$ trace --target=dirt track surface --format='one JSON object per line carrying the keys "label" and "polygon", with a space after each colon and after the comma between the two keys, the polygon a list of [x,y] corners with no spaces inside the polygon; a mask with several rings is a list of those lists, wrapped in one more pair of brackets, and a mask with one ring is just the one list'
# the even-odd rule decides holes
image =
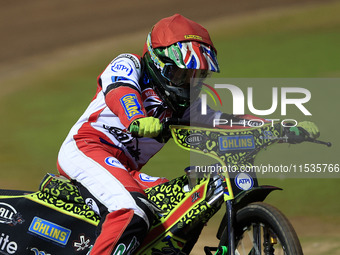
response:
{"label": "dirt track surface", "polygon": [[15,68],[15,63],[19,60],[52,52],[64,47],[74,46],[86,42],[91,42],[139,31],[143,29],[149,29],[160,19],[174,14],[179,13],[198,22],[204,22],[212,18],[227,17],[241,14],[250,11],[267,9],[275,7],[298,5],[321,1],[319,0],[259,0],[255,1],[249,0],[237,1],[233,0],[187,1],[174,0],[170,1],[140,1],[136,0],[124,1],[112,1],[102,0],[98,1],[78,0],[60,0],[56,1],[36,0],[20,0],[18,1],[1,1],[0,16],[0,32],[1,36],[0,59],[0,68],[6,66]]}

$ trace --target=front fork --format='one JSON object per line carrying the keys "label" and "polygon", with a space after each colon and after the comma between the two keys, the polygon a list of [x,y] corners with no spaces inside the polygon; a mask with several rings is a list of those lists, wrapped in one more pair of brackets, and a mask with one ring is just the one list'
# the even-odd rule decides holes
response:
{"label": "front fork", "polygon": [[[227,201],[226,202],[226,213],[224,218],[226,219],[227,225],[226,223],[227,237],[228,241],[227,246],[221,246],[213,250],[217,251],[216,250],[218,251],[213,255],[235,255],[235,250],[236,246],[234,228],[235,217],[236,215],[233,204],[233,200],[229,200]],[[207,249],[206,254],[211,254],[210,249],[213,249],[212,247],[206,247]]]}
{"label": "front fork", "polygon": [[235,235],[234,230],[235,214],[236,216],[233,206],[233,200],[230,200],[226,201],[226,206],[227,224],[228,242],[228,248],[227,255],[234,255],[236,246],[235,243]]}
{"label": "front fork", "polygon": [[236,243],[234,225],[236,221],[236,211],[240,209],[253,202],[264,201],[267,196],[274,190],[281,190],[280,188],[273,186],[258,186],[250,190],[240,193],[235,199],[226,201],[226,213],[221,223],[219,231],[220,233],[226,225],[227,231],[227,239],[228,237],[227,244],[227,251],[221,247],[218,247],[218,251],[214,255],[235,255]]}

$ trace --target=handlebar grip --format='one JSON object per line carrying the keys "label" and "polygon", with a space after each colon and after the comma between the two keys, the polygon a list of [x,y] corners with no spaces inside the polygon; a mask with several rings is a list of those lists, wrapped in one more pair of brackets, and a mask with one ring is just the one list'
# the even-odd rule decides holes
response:
{"label": "handlebar grip", "polygon": [[158,142],[163,143],[167,142],[171,137],[171,133],[170,128],[171,125],[178,125],[181,123],[183,123],[180,119],[176,118],[166,118],[162,123],[162,130],[160,134],[155,138]]}
{"label": "handlebar grip", "polygon": [[327,147],[331,147],[332,145],[332,143],[330,142],[326,142],[310,138],[307,138],[306,141],[314,143],[326,145]]}
{"label": "handlebar grip", "polygon": [[303,129],[299,130],[302,131],[301,134],[297,135],[294,131],[290,131],[288,128],[285,133],[285,134],[287,138],[287,142],[293,144],[305,142],[309,142],[326,145],[326,146],[331,147],[332,145],[332,143],[330,142],[326,142],[314,139],[308,136],[310,135]]}
{"label": "handlebar grip", "polygon": [[[162,125],[162,129],[160,133],[155,139],[160,142],[163,143],[170,139],[171,135],[170,128],[171,125],[178,125],[182,124],[183,125],[188,125],[188,122],[181,120],[177,118],[167,118],[163,121]],[[140,137],[139,134],[139,127],[140,129],[139,123],[140,122],[136,121],[132,123],[131,123],[129,127],[129,131],[132,136],[135,137]]]}
{"label": "handlebar grip", "polygon": [[332,143],[331,142],[327,142],[314,139],[310,137],[306,137],[293,135],[287,134],[288,140],[287,138],[287,142],[293,144],[305,142],[310,142],[318,144],[326,145],[327,147],[331,147],[332,145]]}

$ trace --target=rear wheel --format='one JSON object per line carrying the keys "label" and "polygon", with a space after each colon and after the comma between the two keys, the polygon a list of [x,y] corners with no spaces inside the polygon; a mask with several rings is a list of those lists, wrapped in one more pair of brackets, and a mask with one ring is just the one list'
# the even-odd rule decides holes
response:
{"label": "rear wheel", "polygon": [[[236,245],[236,249],[235,254],[238,255],[285,255],[302,255],[303,253],[299,240],[294,229],[288,220],[279,210],[272,206],[261,202],[250,204],[238,211],[236,215],[235,231]],[[220,246],[227,246],[227,232],[225,227],[220,240]]]}

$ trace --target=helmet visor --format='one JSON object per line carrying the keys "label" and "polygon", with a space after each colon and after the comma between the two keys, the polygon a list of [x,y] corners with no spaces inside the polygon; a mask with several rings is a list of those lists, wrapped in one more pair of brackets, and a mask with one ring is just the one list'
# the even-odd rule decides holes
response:
{"label": "helmet visor", "polygon": [[186,69],[180,68],[175,65],[170,63],[166,63],[162,71],[162,75],[169,81],[170,81],[173,86],[180,87],[190,87],[190,86],[191,79],[195,79],[195,84],[192,84],[191,87],[193,87],[201,85],[204,80],[205,79],[211,76],[212,71],[208,70],[200,69]]}

